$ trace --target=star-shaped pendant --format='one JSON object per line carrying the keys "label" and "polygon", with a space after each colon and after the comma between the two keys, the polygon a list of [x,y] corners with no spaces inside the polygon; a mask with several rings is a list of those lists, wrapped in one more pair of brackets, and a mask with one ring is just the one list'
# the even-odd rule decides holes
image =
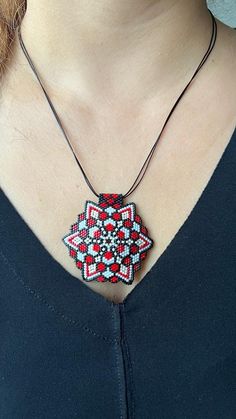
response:
{"label": "star-shaped pendant", "polygon": [[77,267],[82,270],[82,276],[85,281],[90,281],[95,280],[101,282],[107,281],[114,283],[121,281],[126,284],[132,284],[135,272],[141,268],[141,262],[145,259],[147,252],[153,245],[153,241],[148,235],[147,228],[142,225],[142,221],[140,216],[136,214],[136,207],[134,203],[123,205],[123,194],[113,194],[103,193],[99,195],[99,200],[98,204],[91,201],[86,201],[84,212],[78,215],[78,221],[71,225],[70,233],[64,236],[62,239],[64,243],[69,249],[69,254],[75,261]]}

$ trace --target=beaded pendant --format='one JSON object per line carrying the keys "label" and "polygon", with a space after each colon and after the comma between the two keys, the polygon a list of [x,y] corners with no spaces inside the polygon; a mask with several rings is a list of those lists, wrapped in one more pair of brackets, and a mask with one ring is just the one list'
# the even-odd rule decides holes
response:
{"label": "beaded pendant", "polygon": [[82,276],[85,281],[90,281],[95,280],[100,282],[104,282],[108,281],[114,283],[121,281],[126,284],[132,284],[135,272],[141,268],[141,263],[145,259],[147,252],[153,245],[153,241],[148,235],[147,229],[142,223],[141,217],[136,212],[136,207],[134,203],[129,203],[123,206],[123,194],[110,193],[101,193],[99,196],[99,202],[86,201],[84,212],[78,215],[78,219],[75,223],[71,225],[70,232],[62,238],[63,242],[69,249],[69,254],[75,261],[76,266],[82,271]]}

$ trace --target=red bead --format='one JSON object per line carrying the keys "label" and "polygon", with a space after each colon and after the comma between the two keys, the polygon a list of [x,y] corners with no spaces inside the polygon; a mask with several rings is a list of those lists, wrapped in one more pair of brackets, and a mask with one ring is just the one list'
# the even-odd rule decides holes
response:
{"label": "red bead", "polygon": [[124,222],[124,226],[128,228],[131,228],[133,226],[133,222],[132,221],[128,219],[129,220],[125,220]]}
{"label": "red bead", "polygon": [[125,266],[129,266],[131,263],[131,258],[128,256],[124,258],[123,263]]}
{"label": "red bead", "polygon": [[113,231],[114,230],[114,226],[110,223],[105,226],[106,231]]}
{"label": "red bead", "polygon": [[78,230],[78,225],[76,222],[73,226],[72,224],[72,230],[73,232]]}
{"label": "red bead", "polygon": [[123,252],[125,248],[123,244],[121,244],[117,246],[117,250],[120,254],[121,253]]}
{"label": "red bead", "polygon": [[117,263],[113,263],[115,264],[112,264],[110,268],[112,272],[115,272],[119,271],[120,267],[121,266]]}
{"label": "red bead", "polygon": [[75,250],[71,249],[70,250],[70,255],[71,257],[75,257],[77,253],[76,252]]}
{"label": "red bead", "polygon": [[108,251],[104,253],[104,257],[109,260],[112,258],[113,258],[113,253],[109,251]]}
{"label": "red bead", "polygon": [[112,217],[114,220],[119,221],[121,218],[121,214],[117,212],[113,213]]}
{"label": "red bead", "polygon": [[117,235],[120,239],[123,239],[125,237],[125,233],[123,231],[119,231],[118,230]]}
{"label": "red bead", "polygon": [[104,220],[108,218],[108,214],[104,211],[103,211],[99,213],[99,218],[100,220]]}
{"label": "red bead", "polygon": [[85,259],[86,263],[90,264],[94,262],[94,260],[93,256],[89,255],[87,255]]}
{"label": "red bead", "polygon": [[101,235],[101,231],[99,230],[95,230],[97,231],[94,231],[93,237],[98,239],[98,237],[99,239]]}
{"label": "red bead", "polygon": [[92,218],[88,218],[90,219],[87,219],[86,223],[88,227],[92,227],[96,224],[96,220]]}
{"label": "red bead", "polygon": [[87,245],[85,243],[81,243],[78,248],[80,250],[78,251],[85,252],[87,251]]}
{"label": "red bead", "polygon": [[134,270],[135,272],[140,269],[140,263],[136,263],[135,265],[134,263]]}
{"label": "red bead", "polygon": [[138,223],[142,222],[141,221],[141,217],[140,216],[136,214],[135,217],[135,221]]}
{"label": "red bead", "polygon": [[82,268],[83,264],[81,261],[77,261],[76,264],[76,265],[80,270]]}
{"label": "red bead", "polygon": [[134,231],[132,231],[131,234],[131,239],[136,240],[137,240],[139,236],[138,232]]}
{"label": "red bead", "polygon": [[78,232],[79,236],[83,238],[87,237],[88,232],[87,231],[86,229],[83,229]]}
{"label": "red bead", "polygon": [[122,206],[118,203],[117,203],[112,206],[116,209],[122,208],[120,207]]}
{"label": "red bead", "polygon": [[97,265],[97,270],[101,272],[102,272],[106,269],[106,265],[102,262],[99,262]]}
{"label": "red bead", "polygon": [[93,245],[93,250],[97,252],[101,251],[100,250],[100,245],[96,243]]}
{"label": "red bead", "polygon": [[130,250],[132,254],[136,254],[137,253],[139,249],[137,245],[135,245],[135,244],[131,246]]}

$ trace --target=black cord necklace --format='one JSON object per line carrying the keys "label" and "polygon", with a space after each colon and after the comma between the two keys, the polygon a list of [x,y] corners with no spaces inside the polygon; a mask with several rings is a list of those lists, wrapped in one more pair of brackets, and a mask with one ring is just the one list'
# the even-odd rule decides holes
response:
{"label": "black cord necklace", "polygon": [[141,168],[134,182],[130,188],[125,194],[111,193],[97,193],[93,187],[86,174],[73,149],[59,117],[46,91],[26,48],[22,38],[20,24],[18,27],[18,34],[21,47],[44,93],[53,113],[74,156],[90,189],[98,198],[98,203],[90,201],[86,201],[84,211],[78,215],[77,221],[70,226],[70,232],[63,237],[62,240],[69,250],[69,254],[74,260],[77,267],[82,270],[82,276],[85,281],[90,281],[95,280],[100,282],[104,282],[108,281],[114,283],[121,281],[126,284],[132,284],[135,272],[141,268],[142,261],[146,258],[147,252],[154,244],[153,240],[149,237],[147,228],[143,225],[141,217],[136,212],[136,207],[135,203],[123,204],[123,200],[133,192],[139,185],[145,174],[158,142],[167,123],[174,110],[192,81],[209,56],[214,47],[217,36],[217,22],[209,9],[212,20],[212,34],[208,48],[201,61],[190,80],[174,104],[155,142]]}

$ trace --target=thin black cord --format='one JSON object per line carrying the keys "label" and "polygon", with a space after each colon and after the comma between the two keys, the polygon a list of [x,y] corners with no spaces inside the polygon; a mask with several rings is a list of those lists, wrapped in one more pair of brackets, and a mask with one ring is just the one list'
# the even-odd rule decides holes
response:
{"label": "thin black cord", "polygon": [[[213,27],[212,32],[210,43],[206,52],[204,56],[196,70],[188,83],[176,101],[171,110],[165,122],[157,139],[149,153],[139,173],[130,189],[127,192],[124,196],[125,197],[131,194],[137,187],[140,183],[144,176],[149,165],[149,164],[158,142],[164,129],[174,110],[184,94],[187,89],[195,77],[198,72],[205,62],[209,56],[215,44],[217,36],[217,24],[213,15],[209,9],[208,9],[211,15]],[[138,183],[137,182],[145,166],[146,164],[146,167]],[[138,184],[135,186],[136,182]]]}
{"label": "thin black cord", "polygon": [[[158,142],[165,127],[180,100],[200,69],[206,61],[214,47],[217,37],[217,24],[212,12],[208,9],[209,12],[212,18],[212,33],[210,42],[208,48],[201,61],[190,80],[176,101],[168,115],[164,124],[155,142],[142,166],[134,182],[129,190],[123,195],[123,199],[124,198],[130,195],[138,186],[142,180],[146,172]],[[51,100],[48,95],[44,86],[39,76],[26,48],[22,38],[21,31],[21,27],[19,24],[18,29],[19,40],[21,47],[31,67],[40,84],[48,102],[62,132],[65,137],[70,148],[81,170],[85,180],[92,191],[98,198],[100,194],[96,192],[88,178],[81,164],[76,156],[66,133],[64,129],[61,121],[55,109]]]}

